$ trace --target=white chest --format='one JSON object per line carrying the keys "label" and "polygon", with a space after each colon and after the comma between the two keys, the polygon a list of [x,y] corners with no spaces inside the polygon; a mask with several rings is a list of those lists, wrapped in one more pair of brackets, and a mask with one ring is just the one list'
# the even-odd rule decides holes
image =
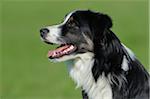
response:
{"label": "white chest", "polygon": [[70,67],[69,72],[69,73],[72,79],[77,83],[77,87],[82,87],[87,93],[90,99],[112,99],[112,92],[111,87],[108,80],[107,79],[103,74],[98,78],[97,82],[96,83],[93,77],[92,72],[92,70],[91,72],[94,62],[93,56],[92,58],[89,54],[87,54],[89,55],[85,54],[83,56],[78,59],[75,60],[70,64],[69,69]]}

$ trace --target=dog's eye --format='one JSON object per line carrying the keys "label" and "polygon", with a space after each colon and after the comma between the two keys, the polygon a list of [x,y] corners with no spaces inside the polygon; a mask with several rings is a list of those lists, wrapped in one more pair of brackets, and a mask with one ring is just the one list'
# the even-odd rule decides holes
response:
{"label": "dog's eye", "polygon": [[67,23],[67,27],[70,28],[79,29],[79,28],[76,22],[72,21],[71,21]]}

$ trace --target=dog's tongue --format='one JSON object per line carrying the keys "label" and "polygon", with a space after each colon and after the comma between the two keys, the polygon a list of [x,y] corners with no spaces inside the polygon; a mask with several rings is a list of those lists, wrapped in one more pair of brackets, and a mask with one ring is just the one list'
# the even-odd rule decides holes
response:
{"label": "dog's tongue", "polygon": [[54,50],[49,51],[47,56],[50,58],[54,58],[62,56],[65,54],[66,54],[73,49],[74,49],[74,46],[72,45],[65,45],[63,46],[58,48]]}

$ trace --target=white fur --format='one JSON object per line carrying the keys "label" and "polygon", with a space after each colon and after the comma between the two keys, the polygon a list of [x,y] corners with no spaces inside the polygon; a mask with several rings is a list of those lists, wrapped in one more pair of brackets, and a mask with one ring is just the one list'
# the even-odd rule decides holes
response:
{"label": "white fur", "polygon": [[135,58],[135,56],[133,52],[127,47],[122,43],[123,47],[125,48],[132,60],[136,59]]}
{"label": "white fur", "polygon": [[110,84],[114,84],[118,86],[119,89],[127,83],[127,80],[124,75],[117,75],[113,73],[110,73],[110,75],[109,73],[107,77],[110,83]]}
{"label": "white fur", "polygon": [[[94,57],[93,53],[89,52],[82,54],[74,54],[62,56],[61,58],[56,58],[50,61],[56,62],[67,61],[70,75],[75,82],[77,83],[77,87],[82,87],[87,93],[89,97],[89,99],[112,99],[112,90],[111,88],[109,79],[106,78],[108,77],[105,77],[104,73],[101,74],[96,83],[93,77],[92,70],[92,68],[94,64]],[[62,24],[47,27],[50,31],[47,36],[46,39],[47,40],[51,42],[51,43],[60,44],[60,42],[58,40],[61,34],[61,29],[59,27],[65,24],[71,16],[75,11],[74,11],[69,14],[68,14],[63,23],[60,23]],[[84,35],[85,39],[86,39],[88,44],[90,45],[90,49],[92,50],[93,44],[90,40],[89,38]],[[86,46],[84,45],[83,45],[84,47]]]}
{"label": "white fur", "polygon": [[60,27],[65,24],[74,12],[73,10],[73,12],[69,13],[63,22],[57,25],[49,26],[45,28],[49,29],[50,32],[48,33],[45,39],[50,42],[53,43],[57,44],[61,44],[61,43],[58,39],[61,35],[61,28]]}
{"label": "white fur", "polygon": [[83,33],[83,36],[87,43],[86,45],[84,44],[85,45],[81,45],[81,48],[83,46],[85,48],[91,51],[93,51],[94,45],[92,40],[87,36]]}
{"label": "white fur", "polygon": [[64,25],[68,20],[75,11],[73,11],[67,15],[64,21],[61,25]]}
{"label": "white fur", "polygon": [[124,71],[128,71],[129,70],[128,61],[125,55],[123,58],[122,64],[122,68]]}
{"label": "white fur", "polygon": [[69,62],[69,71],[70,75],[75,82],[77,83],[77,87],[81,87],[88,93],[89,99],[112,99],[112,91],[109,81],[104,75],[103,73],[98,79],[96,83],[93,77],[92,72],[93,71],[91,71],[94,64],[94,60],[93,55],[94,57],[93,53],[88,52],[83,54],[78,54],[78,58],[77,58],[73,60],[69,60],[72,62]]}
{"label": "white fur", "polygon": [[50,30],[50,31],[47,35],[45,39],[52,43],[59,44],[61,44],[60,40],[59,42],[58,39],[60,37],[61,33],[61,28],[57,28],[60,26],[58,25],[52,25],[54,26],[50,26],[46,28]]}

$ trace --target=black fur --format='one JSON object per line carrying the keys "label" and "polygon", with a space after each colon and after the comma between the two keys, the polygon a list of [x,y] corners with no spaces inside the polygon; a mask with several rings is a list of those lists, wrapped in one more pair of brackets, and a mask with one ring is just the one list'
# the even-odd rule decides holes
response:
{"label": "black fur", "polygon": [[[95,82],[104,71],[105,74],[107,78],[108,74],[117,75],[119,79],[125,79],[120,77],[125,77],[125,78],[127,81],[122,82],[120,89],[119,86],[114,83],[111,84],[112,88],[113,95],[113,99],[148,99],[149,97],[149,84],[148,79],[149,81],[149,75],[140,62],[135,58],[135,60],[131,59],[128,52],[125,49],[122,45],[120,41],[117,37],[111,30],[110,28],[112,27],[112,22],[109,16],[105,15],[106,14],[97,13],[90,11],[77,11],[74,16],[77,17],[78,21],[82,23],[82,29],[84,26],[84,33],[88,33],[85,35],[87,35],[93,40],[94,44],[94,49],[95,61],[94,65],[92,69],[93,76],[95,80]],[[128,71],[124,71],[121,67],[123,56],[127,56],[126,57],[128,60],[129,69]],[[83,93],[84,99],[87,99],[87,96],[84,91]],[[119,85],[119,82],[117,78],[116,77],[116,81]]]}
{"label": "black fur", "polygon": [[[133,58],[127,50],[122,44],[118,37],[113,33],[111,29],[112,25],[112,21],[110,17],[108,15],[88,10],[76,10],[70,17],[65,24],[59,26],[58,28],[61,28],[61,34],[59,38],[57,38],[58,41],[67,44],[72,44],[77,47],[76,51],[75,51],[71,54],[74,54],[90,52],[94,53],[94,64],[91,71],[96,84],[98,79],[103,73],[110,81],[109,77],[110,78],[114,78],[112,79],[115,80],[110,83],[112,90],[113,95],[113,99],[149,99],[149,75],[142,65],[136,58],[136,57]],[[122,69],[122,65],[124,57],[127,59],[128,70],[124,70]],[[82,93],[83,99],[89,99],[88,97],[88,93],[86,93],[83,89]],[[92,41],[92,45],[87,43],[87,39],[88,38]]]}

